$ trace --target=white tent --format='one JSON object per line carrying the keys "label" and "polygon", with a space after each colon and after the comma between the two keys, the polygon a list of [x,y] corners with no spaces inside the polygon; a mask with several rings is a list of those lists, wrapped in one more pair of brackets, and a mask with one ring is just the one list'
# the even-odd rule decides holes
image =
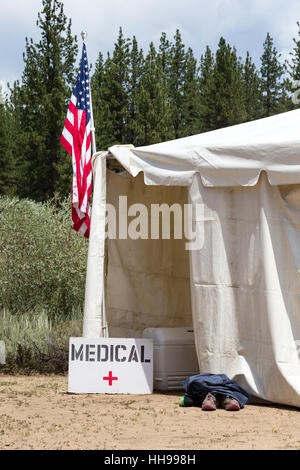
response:
{"label": "white tent", "polygon": [[[100,337],[102,329],[101,310],[103,290],[103,271],[106,273],[106,308],[109,336],[138,337],[145,327],[193,325],[200,372],[225,373],[254,395],[265,400],[300,407],[300,179],[300,109],[263,119],[177,140],[136,148],[132,146],[115,146],[94,155],[94,193],[87,273],[84,326],[84,337]],[[199,215],[194,209],[192,214],[194,227],[204,241],[199,250],[186,251],[182,240],[107,240],[107,256],[105,256],[105,208],[107,202],[116,203],[119,195],[128,195],[128,205],[136,202],[146,204],[168,202],[191,203],[195,209],[198,203],[205,208]],[[106,156],[110,153],[131,176],[123,178],[106,170]]]}

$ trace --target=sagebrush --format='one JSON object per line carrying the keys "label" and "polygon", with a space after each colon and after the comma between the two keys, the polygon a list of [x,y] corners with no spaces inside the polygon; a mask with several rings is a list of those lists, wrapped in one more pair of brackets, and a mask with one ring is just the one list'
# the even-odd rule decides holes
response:
{"label": "sagebrush", "polygon": [[23,313],[37,310],[46,312],[49,319],[53,321],[58,318],[67,319],[75,309],[82,308],[83,304],[88,243],[86,239],[74,231],[71,226],[71,207],[69,198],[61,200],[57,197],[45,203],[37,203],[27,199],[23,200],[16,198],[0,197],[0,308],[4,308],[13,313]]}

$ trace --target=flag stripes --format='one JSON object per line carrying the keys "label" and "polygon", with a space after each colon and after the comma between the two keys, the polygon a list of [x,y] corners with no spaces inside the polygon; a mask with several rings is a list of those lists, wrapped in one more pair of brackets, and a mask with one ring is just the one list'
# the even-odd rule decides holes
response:
{"label": "flag stripes", "polygon": [[72,157],[73,176],[72,183],[72,218],[73,228],[87,238],[89,238],[90,228],[90,199],[92,188],[92,175],[91,158],[92,154],[91,141],[91,125],[90,102],[90,88],[88,66],[85,43],[83,47],[80,69],[77,78],[75,87],[72,94],[64,126],[61,137],[61,144]]}

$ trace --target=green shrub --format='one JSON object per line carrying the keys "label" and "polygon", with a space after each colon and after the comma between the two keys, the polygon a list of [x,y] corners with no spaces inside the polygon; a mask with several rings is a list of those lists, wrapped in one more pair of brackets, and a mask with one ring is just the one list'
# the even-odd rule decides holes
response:
{"label": "green shrub", "polygon": [[37,203],[30,200],[20,200],[16,198],[0,197],[0,307],[8,309],[12,313],[23,313],[37,310],[46,312],[49,320],[53,321],[72,316],[73,311],[83,306],[88,243],[86,239],[71,228],[71,207],[69,199],[61,201],[57,199],[44,203]]}

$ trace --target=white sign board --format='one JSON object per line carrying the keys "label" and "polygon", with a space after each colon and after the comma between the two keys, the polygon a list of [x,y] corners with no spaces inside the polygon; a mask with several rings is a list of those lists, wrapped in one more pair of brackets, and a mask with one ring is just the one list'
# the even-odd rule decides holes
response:
{"label": "white sign board", "polygon": [[68,391],[71,393],[106,393],[151,394],[153,391],[153,339],[103,338],[96,339],[80,338],[70,338],[69,349],[69,358]]}

